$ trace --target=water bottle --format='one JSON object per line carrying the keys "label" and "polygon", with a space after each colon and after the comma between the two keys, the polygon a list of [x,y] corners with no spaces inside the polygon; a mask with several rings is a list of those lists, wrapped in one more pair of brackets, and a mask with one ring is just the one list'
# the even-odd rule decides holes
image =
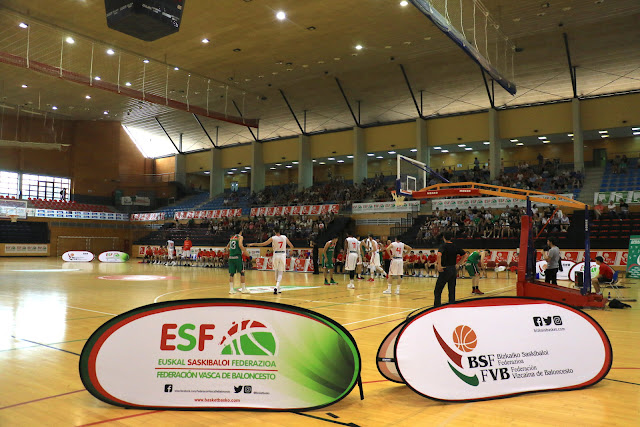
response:
{"label": "water bottle", "polygon": [[606,298],[611,299],[611,294],[612,293],[608,292],[608,297]]}

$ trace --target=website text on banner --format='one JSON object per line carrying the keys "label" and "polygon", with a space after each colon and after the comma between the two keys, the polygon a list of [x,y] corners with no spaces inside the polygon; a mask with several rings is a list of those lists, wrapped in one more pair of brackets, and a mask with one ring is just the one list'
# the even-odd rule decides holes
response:
{"label": "website text on banner", "polygon": [[[482,208],[501,209],[507,206],[513,207],[515,205],[523,207],[526,203],[525,201],[506,197],[487,197],[485,198],[467,198],[445,199],[434,199],[432,202],[432,208],[447,209],[453,209]],[[573,198],[573,194],[562,194],[563,197]],[[551,198],[547,196],[538,196],[536,197]]]}
{"label": "website text on banner", "polygon": [[203,219],[234,217],[238,217],[242,216],[242,209],[223,209],[219,210],[192,211],[182,211],[174,213],[174,217],[176,220],[187,219]]}
{"label": "website text on banner", "polygon": [[104,212],[75,211],[63,210],[39,209],[33,209],[29,208],[27,211],[27,215],[31,217],[59,218],[76,219],[103,220],[129,221],[129,215],[124,213]]}
{"label": "website text on banner", "polygon": [[333,213],[337,214],[339,211],[339,204],[327,204],[325,205],[290,206],[268,207],[251,208],[250,216],[272,216],[295,215],[319,215],[329,213]]}
{"label": "website text on banner", "polygon": [[616,191],[614,192],[598,192],[594,193],[594,204],[596,204],[600,201],[604,204],[610,203],[608,202],[612,199],[615,203],[619,203],[623,201],[629,204],[640,204],[640,191]]}
{"label": "website text on banner", "polygon": [[382,202],[360,203],[353,203],[352,208],[352,214],[373,213],[398,212],[412,212],[420,209],[420,201],[416,200],[412,200],[410,201],[406,201],[399,206],[397,206],[395,202]]}

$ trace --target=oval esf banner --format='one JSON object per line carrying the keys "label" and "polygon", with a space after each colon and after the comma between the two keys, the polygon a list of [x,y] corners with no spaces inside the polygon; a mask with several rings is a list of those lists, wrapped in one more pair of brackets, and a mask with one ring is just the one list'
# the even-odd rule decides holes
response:
{"label": "oval esf banner", "polygon": [[118,251],[108,251],[100,254],[98,258],[100,262],[111,263],[121,263],[125,262],[129,260],[129,255],[126,253]]}
{"label": "oval esf banner", "polygon": [[298,410],[324,407],[342,399],[353,389],[360,374],[360,356],[354,339],[341,325],[323,315],[297,307],[274,303],[220,299],[174,301],[148,305],[120,315],[101,326],[91,337],[82,351],[80,362],[80,374],[85,387],[97,398],[113,405],[142,408],[189,409]]}
{"label": "oval esf banner", "polygon": [[399,374],[406,384],[419,394],[435,399],[447,401],[467,401],[497,398],[538,391],[579,389],[596,383],[603,379],[611,367],[612,351],[607,335],[597,322],[585,313],[560,303],[547,300],[513,297],[502,297],[459,302],[428,310],[408,320],[396,339],[395,357]]}

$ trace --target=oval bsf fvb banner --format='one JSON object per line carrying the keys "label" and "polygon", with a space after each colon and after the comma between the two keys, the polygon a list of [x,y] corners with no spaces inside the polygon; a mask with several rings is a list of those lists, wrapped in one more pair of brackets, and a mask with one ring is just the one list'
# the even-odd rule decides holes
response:
{"label": "oval bsf fvb banner", "polygon": [[407,385],[421,395],[442,401],[467,401],[499,398],[530,392],[554,390],[571,390],[593,385],[605,377],[612,364],[612,349],[607,335],[597,322],[585,313],[560,303],[546,300],[512,297],[502,297],[460,302],[430,309],[409,319],[398,335],[395,347],[395,357],[399,374]]}
{"label": "oval bsf fvb banner", "polygon": [[361,363],[356,343],[347,330],[331,319],[309,310],[276,303],[222,299],[201,299],[176,301],[147,305],[120,315],[101,326],[90,338],[82,351],[79,368],[83,385],[98,399],[117,406],[153,409],[217,409],[296,410],[320,408],[341,400],[353,389],[360,375]]}
{"label": "oval bsf fvb banner", "polygon": [[91,262],[94,258],[94,253],[87,251],[67,251],[62,256],[62,260],[66,262]]}

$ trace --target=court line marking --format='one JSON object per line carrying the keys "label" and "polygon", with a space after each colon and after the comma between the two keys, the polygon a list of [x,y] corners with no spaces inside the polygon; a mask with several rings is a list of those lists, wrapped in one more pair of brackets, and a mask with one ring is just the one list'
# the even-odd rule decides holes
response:
{"label": "court line marking", "polygon": [[351,325],[353,324],[365,322],[382,318],[397,315],[411,311],[416,310],[414,309],[407,309],[409,310],[405,310],[398,312],[390,314],[362,320],[343,324],[343,326]]}
{"label": "court line marking", "polygon": [[395,319],[383,322],[381,322],[371,325],[361,327],[353,329],[350,329],[349,332],[351,332],[359,330],[377,326],[389,323],[396,322],[400,322],[406,320],[403,318],[399,318],[401,319]]}
{"label": "court line marking", "polygon": [[112,316],[116,316],[117,314],[110,313],[93,310],[83,308],[72,306],[66,306],[69,308],[75,309],[92,312],[108,315]]}
{"label": "court line marking", "polygon": [[81,354],[58,348],[45,344],[40,343],[33,341],[16,337],[12,335],[11,337],[17,340],[28,342],[34,344],[56,350],[68,353],[79,356]]}
{"label": "court line marking", "polygon": [[623,383],[627,384],[640,386],[640,383],[637,383],[625,381],[613,379],[608,378],[604,378],[604,380],[607,380],[617,382]]}
{"label": "court line marking", "polygon": [[54,398],[67,395],[76,393],[84,391],[86,391],[86,389],[80,389],[82,390],[78,390],[60,394],[41,398],[28,401],[14,404],[2,407],[0,407],[0,410],[6,409],[19,406],[37,402],[40,401]]}
{"label": "court line marking", "polygon": [[293,414],[295,414],[315,419],[323,421],[340,425],[347,426],[359,427],[357,424],[353,423],[346,423],[334,420],[332,420],[320,417],[313,415],[300,412],[292,411]]}
{"label": "court line marking", "polygon": [[163,294],[160,295],[155,298],[153,302],[157,303],[160,298],[164,296],[176,293],[184,292],[188,292],[193,290],[210,289],[217,288],[220,286],[211,286],[209,287],[205,287],[188,289],[184,289],[170,292]]}
{"label": "court line marking", "polygon": [[83,427],[101,424],[113,421],[116,421],[131,418],[136,417],[153,414],[161,412],[166,412],[163,410],[156,410],[154,411],[149,411],[137,414],[130,415],[114,418],[99,421],[86,424],[79,425],[78,427]]}

